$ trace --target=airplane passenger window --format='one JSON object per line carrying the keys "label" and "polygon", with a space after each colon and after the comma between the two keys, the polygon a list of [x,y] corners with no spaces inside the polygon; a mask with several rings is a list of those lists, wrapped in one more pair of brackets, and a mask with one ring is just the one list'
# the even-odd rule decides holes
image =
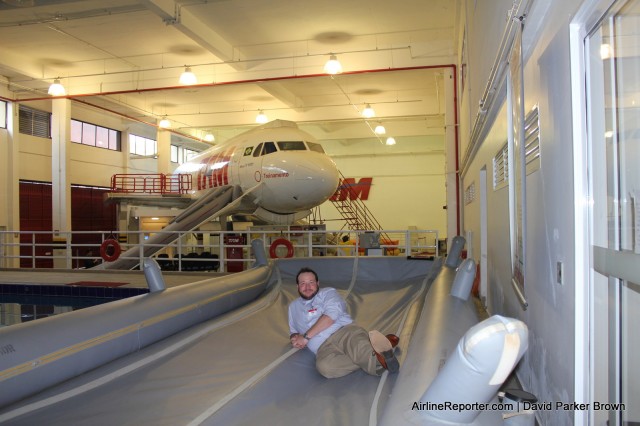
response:
{"label": "airplane passenger window", "polygon": [[279,141],[277,143],[279,150],[283,151],[292,150],[306,150],[306,148],[303,142],[301,141]]}
{"label": "airplane passenger window", "polygon": [[253,156],[256,157],[260,156],[261,149],[262,147],[262,143],[260,143],[256,148],[253,153]]}
{"label": "airplane passenger window", "polygon": [[277,152],[277,150],[276,146],[274,142],[265,142],[264,144],[263,151],[261,155],[266,155],[275,152]]}
{"label": "airplane passenger window", "polygon": [[322,153],[324,154],[325,152],[320,144],[311,142],[307,142],[307,144],[310,150],[313,151],[317,152]]}

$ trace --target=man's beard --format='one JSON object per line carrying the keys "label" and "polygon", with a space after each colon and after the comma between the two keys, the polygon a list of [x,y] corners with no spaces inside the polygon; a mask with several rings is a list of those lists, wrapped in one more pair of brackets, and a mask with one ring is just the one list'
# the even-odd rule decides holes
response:
{"label": "man's beard", "polygon": [[314,292],[309,296],[305,296],[305,295],[301,293],[300,289],[298,287],[298,293],[302,299],[309,300],[313,299],[318,292],[319,290],[319,285]]}

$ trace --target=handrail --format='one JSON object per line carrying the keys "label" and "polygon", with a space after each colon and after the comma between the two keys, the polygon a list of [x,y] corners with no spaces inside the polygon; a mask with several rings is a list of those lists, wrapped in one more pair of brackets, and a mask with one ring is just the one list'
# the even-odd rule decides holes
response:
{"label": "handrail", "polygon": [[[227,272],[247,269],[254,261],[251,248],[251,241],[257,238],[263,239],[266,253],[276,239],[284,238],[290,241],[296,257],[339,256],[349,252],[353,255],[360,256],[374,253],[389,256],[400,256],[423,257],[439,256],[438,230],[350,230],[349,234],[356,237],[354,246],[337,245],[334,237],[345,230],[303,230],[294,228],[285,230],[250,229],[244,232],[230,231],[197,231],[193,232],[175,231],[170,233],[177,234],[175,242],[168,245],[148,244],[149,231],[119,232],[114,236],[112,231],[83,231],[63,232],[41,231],[0,231],[0,268],[14,268],[33,269],[38,268],[79,269],[88,268],[104,262],[100,255],[100,245],[107,239],[116,239],[123,252],[132,247],[141,247],[129,259],[135,259],[141,264],[144,247],[163,247],[156,256],[158,260],[171,265],[173,271],[212,271]],[[389,238],[381,241],[380,249],[372,250],[361,247],[360,236],[371,232],[383,234]],[[229,236],[241,236],[242,244],[228,244]],[[86,241],[90,235],[93,242],[74,243],[74,236]]]}
{"label": "handrail", "polygon": [[114,174],[111,178],[111,192],[121,194],[185,194],[192,189],[192,176],[188,174],[169,175],[163,174]]}

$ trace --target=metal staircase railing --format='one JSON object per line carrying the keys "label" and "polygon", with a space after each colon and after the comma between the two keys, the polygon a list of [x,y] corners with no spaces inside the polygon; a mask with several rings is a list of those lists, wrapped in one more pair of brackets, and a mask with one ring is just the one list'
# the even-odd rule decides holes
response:
{"label": "metal staircase railing", "polygon": [[[340,184],[330,200],[343,218],[345,223],[341,230],[347,227],[351,230],[372,230],[376,231],[384,229],[363,202],[358,196],[359,192],[354,189],[352,184],[348,182],[343,174],[340,172]],[[391,241],[387,234],[381,231],[381,235],[386,241]]]}

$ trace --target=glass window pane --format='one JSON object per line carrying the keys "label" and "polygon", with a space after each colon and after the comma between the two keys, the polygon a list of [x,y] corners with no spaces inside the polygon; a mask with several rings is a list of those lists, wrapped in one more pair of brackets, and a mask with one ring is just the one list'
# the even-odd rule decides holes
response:
{"label": "glass window pane", "polygon": [[82,143],[88,145],[95,146],[96,142],[96,126],[88,123],[83,123],[82,128]]}
{"label": "glass window pane", "polygon": [[306,148],[303,142],[301,141],[280,141],[278,142],[277,142],[279,150],[306,150]]}
{"label": "glass window pane", "polygon": [[[640,259],[640,231],[638,225],[640,217],[640,169],[636,166],[640,160],[640,135],[637,129],[640,115],[637,105],[637,94],[640,83],[640,64],[637,47],[640,43],[640,36],[638,32],[640,0],[618,1],[587,40],[589,75],[588,103],[589,107],[590,188],[592,203],[593,230],[591,238],[595,246],[605,247],[613,253],[626,253],[620,260],[623,269],[630,271]],[[640,420],[640,406],[635,403],[640,393],[640,365],[637,354],[640,349],[640,335],[636,328],[640,321],[640,286],[637,282],[626,281],[609,270],[606,275],[595,274],[592,292],[594,325],[594,366],[605,366],[604,371],[595,371],[595,400],[624,404],[626,409],[594,412],[596,423],[631,424]]]}
{"label": "glass window pane", "polygon": [[155,140],[145,139],[145,145],[146,143],[145,151],[145,155],[155,155],[156,153],[156,149]]}
{"label": "glass window pane", "polygon": [[3,101],[0,101],[0,128],[6,128],[7,124],[7,103]]}
{"label": "glass window pane", "polygon": [[107,128],[101,127],[97,127],[96,132],[96,145],[97,147],[108,148],[109,142],[109,131]]}
{"label": "glass window pane", "polygon": [[310,150],[313,151],[321,153],[325,153],[325,152],[321,145],[317,143],[309,142],[307,142],[307,144]]}
{"label": "glass window pane", "polygon": [[140,155],[145,155],[145,142],[143,138],[136,136],[135,139],[135,154]]}
{"label": "glass window pane", "polygon": [[120,151],[120,142],[119,144],[120,138],[120,132],[115,130],[109,129],[109,149],[117,151]]}
{"label": "glass window pane", "polygon": [[71,142],[78,143],[82,143],[82,123],[76,120],[71,120]]}
{"label": "glass window pane", "polygon": [[262,155],[266,155],[272,153],[277,152],[277,150],[276,146],[274,142],[265,142],[264,145]]}

